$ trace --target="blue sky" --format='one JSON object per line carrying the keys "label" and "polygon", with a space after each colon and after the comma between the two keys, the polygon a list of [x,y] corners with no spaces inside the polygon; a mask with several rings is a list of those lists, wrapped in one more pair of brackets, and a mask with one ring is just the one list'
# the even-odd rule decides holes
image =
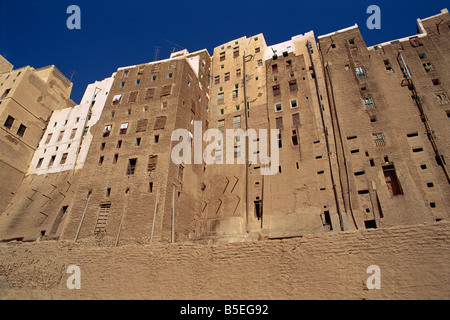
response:
{"label": "blue sky", "polygon": [[[278,1],[256,0],[151,0],[147,1],[89,0],[0,0],[0,53],[17,68],[29,65],[36,68],[54,64],[74,83],[71,99],[79,103],[87,85],[110,76],[119,67],[154,61],[155,46],[160,46],[159,59],[169,58],[175,43],[191,52],[206,48],[212,55],[214,47],[236,38],[263,33],[268,45],[275,44],[312,30],[318,36],[351,26],[357,23],[367,45],[371,45],[416,34],[416,18],[423,18],[440,13],[441,9],[449,7],[448,2],[441,0],[423,1],[413,0],[407,1],[389,0],[332,1],[318,0],[313,1],[291,0]],[[365,12],[369,5],[378,5],[381,10],[381,30],[369,30],[366,26],[366,21],[370,15]],[[65,12],[70,4],[81,8],[81,30],[69,30],[65,24],[70,15]]]}

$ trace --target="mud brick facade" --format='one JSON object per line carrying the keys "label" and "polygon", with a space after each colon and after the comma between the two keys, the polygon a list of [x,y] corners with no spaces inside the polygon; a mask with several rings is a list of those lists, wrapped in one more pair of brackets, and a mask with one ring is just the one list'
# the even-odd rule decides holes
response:
{"label": "mud brick facade", "polygon": [[[84,145],[82,162],[78,164],[67,157],[61,167],[40,168],[39,159],[46,165],[45,142],[53,122],[47,120],[67,111],[52,111],[69,107],[70,84],[57,81],[57,71],[23,69],[21,77],[34,88],[30,93],[8,90],[7,77],[18,77],[19,70],[11,71],[8,63],[2,63],[0,119],[5,135],[2,150],[2,164],[15,157],[21,179],[16,179],[13,169],[0,171],[18,192],[1,198],[4,213],[0,217],[0,240],[19,238],[30,240],[45,237],[81,242],[92,241],[110,246],[132,243],[145,244],[177,242],[211,243],[298,237],[307,234],[358,230],[433,223],[448,219],[450,197],[448,165],[449,154],[450,80],[450,15],[445,8],[439,15],[417,20],[418,34],[367,47],[357,25],[315,38],[313,30],[278,44],[267,46],[263,34],[235,39],[215,47],[212,56],[205,50],[190,53],[186,50],[172,53],[169,59],[120,68],[102,86],[102,100],[96,100],[100,111],[86,132],[88,139],[72,137]],[[22,134],[17,119],[23,118],[18,112],[28,103],[19,99],[38,100],[39,116],[26,126],[25,137],[34,127],[35,133],[23,156],[17,157],[4,151],[18,147],[22,138],[12,138],[15,132]],[[180,141],[172,137],[178,128],[187,130],[191,161],[179,164],[172,161],[172,153]],[[209,129],[215,129],[223,135],[213,155],[216,162],[195,161],[198,154],[215,138]],[[229,142],[225,135],[229,129],[256,130],[257,136],[233,137]],[[92,100],[80,104],[81,117],[87,117]],[[260,159],[265,148],[268,157],[279,156],[264,164]],[[263,175],[261,170],[275,166],[273,175]],[[47,87],[61,91],[57,100]],[[259,129],[267,133],[267,146],[263,142]],[[59,150],[57,162],[61,163],[64,153]],[[252,143],[258,145],[258,150],[248,151]],[[232,155],[233,163],[227,163],[227,153]],[[2,193],[11,192],[2,184]],[[194,142],[203,137],[201,146]]]}

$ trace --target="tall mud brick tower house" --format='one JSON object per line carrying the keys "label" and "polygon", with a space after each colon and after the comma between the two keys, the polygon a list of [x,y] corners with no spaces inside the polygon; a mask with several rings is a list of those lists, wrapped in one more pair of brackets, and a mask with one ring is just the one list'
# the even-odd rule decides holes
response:
{"label": "tall mud brick tower house", "polygon": [[[3,131],[1,154],[3,183],[1,193],[0,240],[61,239],[112,246],[129,243],[186,242],[210,243],[295,237],[310,233],[332,232],[428,223],[448,219],[450,200],[448,167],[450,126],[450,15],[445,8],[439,15],[417,20],[417,35],[366,47],[357,25],[316,38],[312,30],[275,45],[267,45],[262,34],[235,39],[215,47],[212,56],[205,50],[190,53],[186,50],[175,52],[168,59],[118,68],[111,77],[90,85],[81,104],[76,107],[69,99],[71,84],[52,67],[35,70],[29,67],[13,71],[7,62],[2,62],[0,112]],[[173,162],[173,153],[182,140],[190,146],[183,163]],[[215,145],[211,163],[197,157],[212,141]],[[31,87],[27,92],[19,92],[19,86]],[[177,128],[188,133],[179,138]],[[262,161],[263,156],[270,157],[269,163]]]}

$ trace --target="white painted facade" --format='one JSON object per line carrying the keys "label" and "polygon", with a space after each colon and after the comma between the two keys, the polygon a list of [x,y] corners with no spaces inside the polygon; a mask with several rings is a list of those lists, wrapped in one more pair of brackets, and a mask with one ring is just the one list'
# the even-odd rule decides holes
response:
{"label": "white painted facade", "polygon": [[104,106],[115,76],[115,72],[111,77],[96,82],[88,86],[79,105],[69,108],[54,111],[50,119],[46,130],[34,155],[28,170],[28,174],[43,174],[52,173],[82,168],[90,146],[93,137],[89,130],[100,118]]}

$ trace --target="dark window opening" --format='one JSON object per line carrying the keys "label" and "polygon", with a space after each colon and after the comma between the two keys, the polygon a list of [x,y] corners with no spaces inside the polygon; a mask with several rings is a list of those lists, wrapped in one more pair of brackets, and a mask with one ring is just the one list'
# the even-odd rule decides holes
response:
{"label": "dark window opening", "polygon": [[12,117],[8,115],[8,116],[4,124],[5,127],[9,129],[11,129],[12,126],[15,119]]}
{"label": "dark window opening", "polygon": [[368,229],[375,229],[377,228],[376,221],[374,220],[368,220],[364,221],[365,224],[365,228]]}
{"label": "dark window opening", "polygon": [[129,161],[127,169],[127,175],[133,175],[135,172],[137,160],[137,158],[131,158],[133,159],[129,159]]}
{"label": "dark window opening", "polygon": [[26,128],[27,127],[22,124],[21,123],[17,132],[17,135],[21,137],[23,137],[24,134],[26,129]]}
{"label": "dark window opening", "polygon": [[358,194],[362,195],[363,194],[369,194],[369,190],[365,189],[366,190],[358,190]]}
{"label": "dark window opening", "polygon": [[262,216],[262,200],[256,200],[258,201],[254,201],[255,209],[255,214],[258,220],[260,220]]}
{"label": "dark window opening", "polygon": [[394,196],[403,194],[403,192],[394,167],[393,165],[389,165],[387,166],[383,166],[383,171],[385,178],[386,183],[388,188]]}

